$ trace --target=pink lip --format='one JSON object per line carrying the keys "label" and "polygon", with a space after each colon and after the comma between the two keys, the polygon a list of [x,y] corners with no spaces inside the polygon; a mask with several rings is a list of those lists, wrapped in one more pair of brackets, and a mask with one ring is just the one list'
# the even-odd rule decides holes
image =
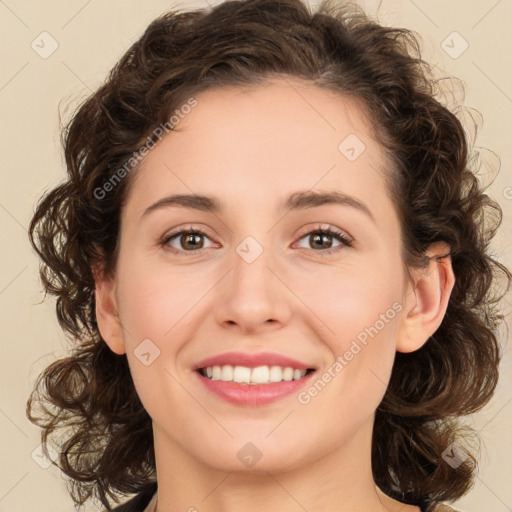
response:
{"label": "pink lip", "polygon": [[274,366],[291,367],[295,369],[308,369],[313,367],[291,358],[279,354],[268,352],[257,353],[253,354],[241,352],[229,352],[208,358],[195,365],[192,369],[196,370],[207,367],[229,365],[235,366],[238,365],[252,368],[265,365]]}
{"label": "pink lip", "polygon": [[245,406],[259,406],[271,403],[297,392],[310,381],[312,377],[317,372],[312,372],[297,380],[276,382],[275,383],[250,385],[231,382],[227,382],[219,380],[212,380],[204,376],[199,372],[194,372],[209,391],[221,398],[233,404]]}

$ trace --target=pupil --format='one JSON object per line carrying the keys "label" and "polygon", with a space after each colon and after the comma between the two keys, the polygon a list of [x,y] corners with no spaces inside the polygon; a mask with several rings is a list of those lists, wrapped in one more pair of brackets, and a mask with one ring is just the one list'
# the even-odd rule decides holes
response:
{"label": "pupil", "polygon": [[[185,238],[185,242],[183,245],[184,247],[188,247],[187,246],[192,239],[192,243],[191,248],[195,249],[196,247],[197,249],[199,242],[197,241],[198,237],[200,240],[200,235],[194,234],[187,234],[182,236]],[[196,245],[194,245],[194,239],[196,239]]]}
{"label": "pupil", "polygon": [[[314,235],[313,234],[314,243],[315,245],[318,241],[319,238],[320,240],[320,245],[322,248],[322,241],[326,241],[326,239],[330,239],[331,235],[326,234],[322,233],[318,233]],[[330,244],[327,242],[329,246],[328,249],[330,246]]]}

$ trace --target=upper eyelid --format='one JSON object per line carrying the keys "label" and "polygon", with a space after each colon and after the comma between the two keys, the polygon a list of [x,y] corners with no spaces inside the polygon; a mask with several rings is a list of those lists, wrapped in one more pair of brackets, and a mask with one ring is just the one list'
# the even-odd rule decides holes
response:
{"label": "upper eyelid", "polygon": [[304,236],[313,232],[320,231],[331,231],[333,235],[338,233],[353,241],[354,239],[346,230],[332,226],[333,225],[326,224],[327,227],[323,227],[318,224],[312,228],[306,228],[299,237],[300,239]]}
{"label": "upper eyelid", "polygon": [[[317,225],[312,227],[304,228],[306,229],[297,236],[302,237],[316,231],[325,231],[329,230],[334,231],[338,231],[345,235],[352,240],[355,239],[345,230],[340,228],[334,227],[328,224],[324,225],[328,227],[325,227]],[[192,227],[180,227],[167,233],[163,235],[162,239],[165,239],[176,236],[181,233],[186,232],[194,233],[197,232],[207,236],[211,238],[206,229],[202,228]]]}

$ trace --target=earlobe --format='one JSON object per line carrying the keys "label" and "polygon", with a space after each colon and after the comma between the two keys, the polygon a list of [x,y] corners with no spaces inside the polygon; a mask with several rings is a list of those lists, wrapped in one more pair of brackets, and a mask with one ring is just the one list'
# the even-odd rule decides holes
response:
{"label": "earlobe", "polygon": [[412,352],[421,348],[439,327],[445,315],[448,306],[449,300],[455,281],[448,245],[442,241],[431,245],[427,253],[430,259],[429,267],[422,269],[412,269],[412,276],[413,282],[409,287],[404,300],[405,304],[401,326],[399,330],[396,350],[400,352]]}
{"label": "earlobe", "polygon": [[120,355],[126,353],[122,328],[119,316],[116,295],[115,280],[112,276],[108,276],[96,268],[93,271],[95,283],[95,310],[98,327],[102,338],[107,344],[113,352]]}

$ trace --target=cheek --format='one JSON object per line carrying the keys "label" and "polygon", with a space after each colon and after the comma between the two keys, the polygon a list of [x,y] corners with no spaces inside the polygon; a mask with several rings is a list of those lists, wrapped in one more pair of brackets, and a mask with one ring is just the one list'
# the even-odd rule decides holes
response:
{"label": "cheek", "polygon": [[356,338],[363,343],[377,336],[388,339],[393,339],[393,335],[396,331],[397,318],[402,306],[399,301],[401,297],[401,280],[383,271],[383,264],[378,271],[374,260],[367,265],[354,265],[336,269],[329,268],[322,271],[305,273],[294,284],[294,289],[306,305],[310,306],[318,322],[323,325],[332,341],[332,348],[340,351],[346,349],[347,342]]}
{"label": "cheek", "polygon": [[[142,264],[126,266],[120,273],[119,302],[123,323],[130,343],[135,343],[140,336],[162,341],[175,332],[183,328],[189,314],[193,314],[194,307],[198,305],[208,289],[208,277],[179,266],[173,269],[160,264],[149,265],[147,261]],[[135,339],[130,339],[132,333]]]}
{"label": "cheek", "polygon": [[[332,403],[344,404],[344,407],[336,407],[334,414],[341,421],[348,410],[358,411],[365,417],[372,413],[382,398],[390,376],[396,351],[396,342],[401,315],[402,305],[399,300],[401,280],[387,278],[383,272],[373,272],[346,268],[336,274],[331,273],[324,279],[314,279],[317,286],[313,286],[313,279],[309,277],[307,304],[313,304],[317,319],[315,324],[326,333],[322,341],[330,351],[331,363],[319,376],[320,381],[316,387],[321,390],[324,399]],[[313,397],[309,395],[303,397],[305,402]],[[317,391],[312,390],[312,395]]]}

